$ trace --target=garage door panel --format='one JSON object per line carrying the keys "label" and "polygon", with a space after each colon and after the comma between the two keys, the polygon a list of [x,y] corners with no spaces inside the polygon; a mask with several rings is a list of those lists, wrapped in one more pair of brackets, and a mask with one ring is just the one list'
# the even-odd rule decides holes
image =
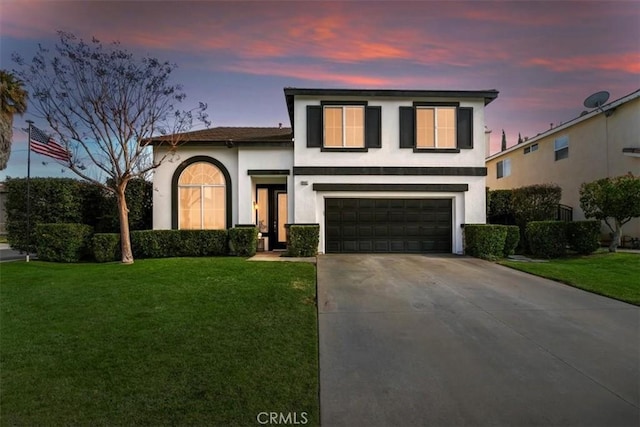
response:
{"label": "garage door panel", "polygon": [[342,234],[343,238],[344,238],[351,239],[349,238],[357,239],[358,235],[357,229],[357,225],[353,224],[354,225],[349,224],[351,225],[346,225],[342,227]]}
{"label": "garage door panel", "polygon": [[405,249],[405,244],[404,240],[390,240],[389,243],[390,252],[402,253],[407,251]]}
{"label": "garage door panel", "polygon": [[382,240],[377,240],[373,242],[374,244],[374,252],[380,252],[384,253],[389,252],[389,243],[387,240],[381,241]]}
{"label": "garage door panel", "polygon": [[327,252],[451,252],[452,244],[452,201],[448,199],[325,199],[325,220],[326,238],[325,247]]}
{"label": "garage door panel", "polygon": [[387,238],[389,235],[389,229],[388,225],[376,225],[374,228],[374,236],[377,238]]}
{"label": "garage door panel", "polygon": [[366,222],[365,223],[373,222],[374,220],[374,216],[372,211],[359,211],[357,212],[358,220],[360,223]]}
{"label": "garage door panel", "polygon": [[369,240],[365,241],[358,241],[358,252],[374,252],[374,250],[373,241]]}
{"label": "garage door panel", "polygon": [[405,215],[404,211],[393,211],[389,212],[389,218],[388,216],[389,221],[396,223],[400,223],[405,221]]}

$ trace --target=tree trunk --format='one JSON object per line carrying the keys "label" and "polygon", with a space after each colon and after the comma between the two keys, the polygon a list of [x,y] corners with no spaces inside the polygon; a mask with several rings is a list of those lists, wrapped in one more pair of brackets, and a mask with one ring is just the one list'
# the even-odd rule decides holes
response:
{"label": "tree trunk", "polygon": [[13,131],[12,126],[13,122],[13,118],[11,114],[5,113],[0,112],[0,170],[4,170],[7,166],[8,161],[10,156],[11,146]]}
{"label": "tree trunk", "polygon": [[126,182],[118,187],[116,195],[118,204],[119,217],[120,223],[121,251],[122,256],[121,261],[125,264],[132,264],[134,261],[131,246],[129,224],[128,219],[129,211],[127,205],[125,196]]}
{"label": "tree trunk", "polygon": [[615,228],[610,246],[609,247],[609,252],[616,252],[617,248],[620,244],[620,240],[622,233],[622,224],[616,218],[615,221]]}

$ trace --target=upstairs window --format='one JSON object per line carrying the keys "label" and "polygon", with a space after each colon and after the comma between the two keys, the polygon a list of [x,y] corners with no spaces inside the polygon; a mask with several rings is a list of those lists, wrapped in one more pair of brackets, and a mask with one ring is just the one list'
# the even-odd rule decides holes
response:
{"label": "upstairs window", "polygon": [[414,106],[399,106],[399,148],[405,148],[412,149],[416,152],[431,153],[445,153],[458,152],[462,149],[473,149],[474,132],[473,127],[474,113],[472,107],[460,107],[458,103],[434,103],[414,102]]}
{"label": "upstairs window", "polygon": [[381,148],[381,106],[369,106],[366,101],[323,101],[318,105],[310,105],[306,107],[307,112],[306,146],[310,148],[319,148],[323,151],[334,152],[365,152],[372,148]]}
{"label": "upstairs window", "polygon": [[510,176],[511,172],[511,163],[510,159],[506,159],[497,163],[497,179]]}
{"label": "upstairs window", "polygon": [[416,148],[456,148],[456,107],[416,107]]}
{"label": "upstairs window", "polygon": [[530,153],[538,150],[538,143],[536,143],[524,148],[524,154],[528,154]]}
{"label": "upstairs window", "polygon": [[365,146],[364,131],[364,124],[365,120],[364,113],[364,106],[324,106],[324,147],[329,148],[343,148],[348,147],[361,148]]}
{"label": "upstairs window", "polygon": [[563,159],[568,158],[569,154],[569,136],[562,136],[564,137],[557,138],[554,142],[554,149],[555,161]]}

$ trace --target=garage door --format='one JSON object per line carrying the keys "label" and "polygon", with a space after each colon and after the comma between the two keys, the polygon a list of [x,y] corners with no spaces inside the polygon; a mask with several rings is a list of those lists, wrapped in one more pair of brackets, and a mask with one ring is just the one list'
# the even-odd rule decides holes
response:
{"label": "garage door", "polygon": [[422,253],[431,252],[450,253],[452,248],[452,201],[448,199],[354,199],[326,198],[325,203],[325,252],[330,253],[371,252]]}

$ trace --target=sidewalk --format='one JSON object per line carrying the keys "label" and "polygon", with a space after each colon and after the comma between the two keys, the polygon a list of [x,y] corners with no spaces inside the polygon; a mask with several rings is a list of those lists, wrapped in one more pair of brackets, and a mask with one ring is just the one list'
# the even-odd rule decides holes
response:
{"label": "sidewalk", "polygon": [[316,263],[316,257],[289,257],[281,256],[283,252],[273,251],[266,252],[258,252],[252,257],[247,260],[250,261],[265,261],[288,262],[301,262]]}
{"label": "sidewalk", "polygon": [[[17,261],[26,259],[26,253],[20,253],[20,251],[14,250],[6,243],[0,243],[0,262]],[[37,256],[35,254],[31,254],[30,259],[37,259]]]}

